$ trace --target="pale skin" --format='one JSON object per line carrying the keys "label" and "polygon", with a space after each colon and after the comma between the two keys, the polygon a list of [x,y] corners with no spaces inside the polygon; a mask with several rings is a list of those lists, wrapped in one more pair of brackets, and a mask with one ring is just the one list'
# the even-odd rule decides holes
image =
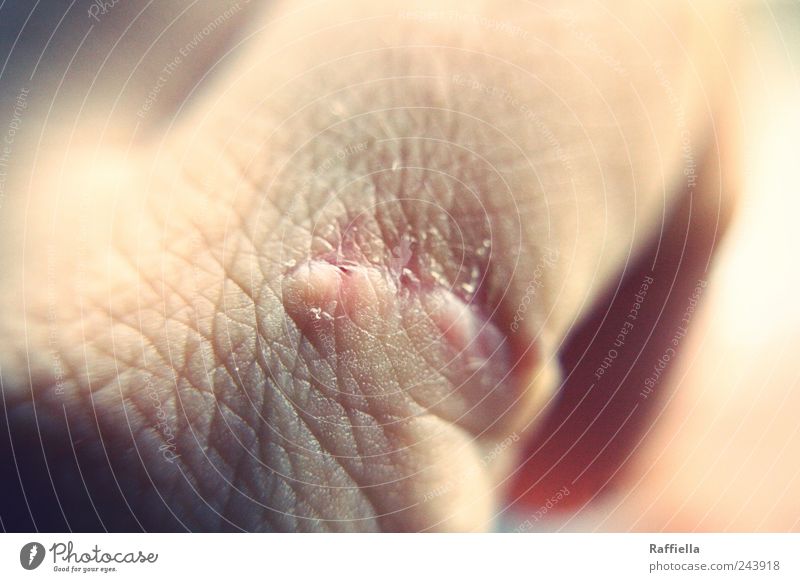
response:
{"label": "pale skin", "polygon": [[[138,116],[149,137],[129,139],[133,126],[90,126],[61,134],[69,146],[38,158],[25,206],[13,209],[26,230],[6,241],[2,357],[3,392],[17,451],[46,452],[67,519],[81,525],[86,487],[108,529],[336,531],[477,531],[490,529],[521,439],[543,423],[562,378],[557,356],[564,339],[642,247],[650,244],[685,191],[686,143],[699,161],[711,158],[712,176],[727,171],[733,148],[725,103],[729,66],[735,60],[724,11],[701,3],[577,2],[569,9],[518,2],[348,2],[278,3],[266,11],[251,9],[257,34],[220,65],[216,79],[174,119],[155,108]],[[718,180],[707,179],[697,198],[711,229],[718,228],[725,197]],[[122,116],[136,123],[139,101]]]}

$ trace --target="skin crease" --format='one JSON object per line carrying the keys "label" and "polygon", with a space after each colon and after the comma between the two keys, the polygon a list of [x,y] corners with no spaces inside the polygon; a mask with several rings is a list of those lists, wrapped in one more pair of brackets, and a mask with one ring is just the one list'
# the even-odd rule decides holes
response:
{"label": "skin crease", "polygon": [[[77,529],[348,531],[488,530],[519,438],[541,426],[559,384],[558,350],[569,330],[580,321],[637,250],[649,243],[680,195],[682,138],[687,134],[699,158],[712,138],[725,83],[725,19],[710,6],[675,2],[576,3],[571,9],[517,2],[349,2],[275,5],[260,16],[252,39],[217,65],[217,74],[166,129],[155,130],[155,110],[144,124],[148,137],[125,149],[101,142],[91,123],[37,161],[25,208],[15,209],[26,228],[2,251],[5,266],[2,369],[4,404],[15,449],[41,461],[20,478],[46,495],[51,480],[60,497],[50,508]],[[456,333],[475,326],[505,339],[508,373]],[[466,372],[466,355],[486,357],[482,379]],[[445,292],[455,308],[433,300]],[[543,264],[533,289],[531,269]]]}

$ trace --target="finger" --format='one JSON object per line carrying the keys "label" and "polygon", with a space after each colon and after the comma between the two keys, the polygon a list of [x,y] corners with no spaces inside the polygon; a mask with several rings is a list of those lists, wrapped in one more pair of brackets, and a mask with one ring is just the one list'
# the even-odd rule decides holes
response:
{"label": "finger", "polygon": [[[511,9],[519,30],[506,27],[505,13],[484,7],[443,4],[432,18],[424,7],[356,4],[276,10],[267,17],[262,36],[232,66],[228,76],[196,102],[182,123],[136,163],[142,170],[87,224],[77,211],[56,227],[59,254],[68,257],[58,287],[78,291],[58,303],[60,319],[83,323],[82,305],[100,321],[60,335],[58,353],[71,354],[72,368],[89,372],[72,378],[67,392],[77,404],[93,385],[105,388],[106,398],[77,409],[98,442],[114,441],[117,450],[145,450],[138,461],[151,473],[127,467],[149,500],[171,490],[172,524],[279,529],[485,527],[494,484],[481,479],[491,446],[531,427],[552,394],[556,349],[561,338],[645,236],[674,195],[659,188],[680,161],[680,136],[670,119],[674,95],[686,94],[688,126],[703,128],[703,103],[694,78],[683,73],[697,63],[682,50],[695,26],[682,28],[686,12],[664,8],[668,27],[643,8],[608,14],[599,9],[571,12]],[[402,436],[394,435],[365,455],[355,408],[339,389],[354,379],[334,374],[336,393],[325,394],[326,383],[297,373],[340,360],[352,352],[366,370],[356,388],[374,396],[392,367],[440,378],[421,410],[434,410],[441,399],[458,402],[432,424],[414,411],[414,379],[398,382],[394,392],[403,395]],[[376,303],[403,325],[375,317],[380,333],[353,324],[351,311],[327,313],[344,317],[343,338],[332,353],[296,355],[300,346],[324,346],[324,334],[308,325],[313,296],[288,305],[283,287],[344,293],[343,305]],[[498,378],[490,359],[477,370],[493,380],[484,398],[463,369],[443,367],[444,356],[470,357],[487,336],[509,344],[511,379]],[[626,30],[617,19],[640,32],[612,45],[623,72],[578,29],[574,18],[596,18],[595,34]],[[351,284],[337,275],[323,281],[299,277],[297,267],[320,262],[377,274],[373,285]],[[321,400],[325,413],[317,426],[299,421],[309,405],[297,398]],[[379,432],[393,408],[379,400],[366,432]],[[380,334],[397,336],[400,328],[404,343],[394,356],[381,353]],[[53,368],[47,360],[34,368],[35,385],[52,386]],[[406,303],[391,288],[401,289],[422,291]],[[440,307],[426,305],[443,290],[451,300]],[[165,465],[162,446],[181,462]],[[186,499],[199,499],[200,510],[188,511]],[[673,92],[653,90],[666,77]],[[370,496],[376,487],[402,494]],[[140,414],[132,420],[124,414],[132,404]],[[418,354],[435,356],[415,368]],[[363,465],[354,478],[350,457]],[[40,326],[39,341],[45,346],[47,326]],[[43,296],[38,313],[54,302]],[[459,478],[441,484],[448,470]],[[91,351],[75,354],[75,343]]]}

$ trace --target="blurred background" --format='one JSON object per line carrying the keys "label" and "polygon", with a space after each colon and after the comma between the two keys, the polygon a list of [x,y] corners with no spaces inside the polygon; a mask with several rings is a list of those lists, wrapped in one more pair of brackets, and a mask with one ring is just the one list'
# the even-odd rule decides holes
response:
{"label": "blurred background", "polygon": [[[742,83],[734,101],[744,132],[743,191],[731,225],[710,275],[710,284],[677,364],[669,371],[669,387],[643,438],[618,450],[613,440],[627,438],[622,430],[591,446],[592,456],[578,446],[569,451],[586,470],[570,478],[542,478],[542,463],[526,463],[516,476],[500,527],[506,531],[664,531],[800,531],[800,303],[795,296],[800,284],[800,234],[796,225],[800,210],[800,1],[729,3],[743,47]],[[9,191],[15,161],[39,150],[40,126],[79,118],[108,120],[108,133],[115,131],[115,112],[144,103],[163,64],[163,54],[173,54],[193,38],[195,31],[219,13],[217,4],[180,1],[166,3],[130,24],[149,3],[120,1],[105,15],[103,29],[90,36],[87,10],[67,10],[76,2],[50,0],[46,3],[3,0],[0,6],[0,127],[8,146],[0,159],[0,214],[15,204],[25,203]],[[143,140],[190,91],[199,90],[214,76],[213,62],[192,59],[181,77],[193,81],[166,83],[138,131]],[[247,34],[247,20],[234,13],[202,41],[209,56],[236,49],[236,40]],[[125,103],[85,100],[83,95],[102,95],[126,82]],[[588,417],[574,426],[576,443],[593,420]],[[96,54],[98,63],[74,58],[78,49]],[[155,47],[152,51],[126,51],[124,44]],[[59,103],[59,119],[49,118],[55,102]],[[170,28],[163,23],[180,20],[185,26]],[[22,228],[2,220],[3,229]],[[120,117],[120,124],[130,123],[131,115]],[[130,53],[142,59],[131,63]]]}
{"label": "blurred background", "polygon": [[618,503],[625,508],[619,518],[631,527],[695,530],[750,531],[800,530],[800,370],[797,365],[800,354],[800,302],[796,301],[800,277],[800,235],[795,224],[800,213],[800,177],[796,169],[800,158],[797,141],[800,125],[800,2],[746,3],[739,21],[745,48],[742,106],[744,134],[744,191],[728,238],[724,243],[713,274],[715,285],[705,304],[703,331],[695,336],[677,378],[675,398],[643,462],[644,475]]}
{"label": "blurred background", "polygon": [[[586,477],[530,488],[540,477],[542,465],[536,465],[520,478],[515,489],[519,500],[509,514],[505,529],[520,531],[791,531],[800,531],[800,303],[796,298],[800,279],[800,234],[796,225],[800,210],[800,146],[800,1],[730,3],[744,49],[739,95],[733,95],[743,128],[743,189],[730,227],[710,271],[708,291],[683,346],[683,353],[667,378],[670,392],[646,432],[646,437],[633,446],[619,445],[625,452],[595,472],[595,483],[581,487]],[[615,448],[615,439],[625,439],[624,430],[587,449],[602,452],[583,457],[582,464],[602,465],[603,455]],[[558,502],[559,487],[572,487],[572,494]]]}

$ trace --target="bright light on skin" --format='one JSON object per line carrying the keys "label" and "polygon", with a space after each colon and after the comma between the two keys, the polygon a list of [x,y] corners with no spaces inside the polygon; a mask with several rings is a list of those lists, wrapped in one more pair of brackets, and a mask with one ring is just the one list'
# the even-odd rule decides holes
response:
{"label": "bright light on skin", "polygon": [[775,80],[776,91],[763,92],[761,83],[752,83],[753,88],[759,87],[758,94],[749,96],[751,104],[745,113],[751,133],[744,145],[748,171],[744,178],[744,190],[732,229],[717,266],[715,291],[710,303],[727,341],[738,344],[759,344],[771,337],[795,330],[800,326],[800,304],[797,300],[800,277],[796,252],[800,245],[800,232],[797,228],[797,218],[800,214],[800,178],[796,170],[796,141],[800,131],[800,112],[797,107],[796,91],[779,90],[789,83],[778,76]]}
{"label": "bright light on skin", "polygon": [[741,199],[709,284],[709,293],[698,319],[698,332],[688,339],[686,355],[673,375],[677,379],[674,396],[652,435],[638,471],[644,476],[633,485],[614,517],[629,512],[615,526],[623,528],[711,531],[786,531],[796,529],[798,512],[797,423],[793,415],[784,412],[798,410],[797,355],[800,304],[797,300],[800,272],[796,252],[800,245],[797,221],[800,211],[796,140],[800,130],[797,81],[778,65],[785,57],[769,54],[779,44],[774,28],[765,30],[747,70],[742,113],[748,131],[742,160],[746,168]]}

